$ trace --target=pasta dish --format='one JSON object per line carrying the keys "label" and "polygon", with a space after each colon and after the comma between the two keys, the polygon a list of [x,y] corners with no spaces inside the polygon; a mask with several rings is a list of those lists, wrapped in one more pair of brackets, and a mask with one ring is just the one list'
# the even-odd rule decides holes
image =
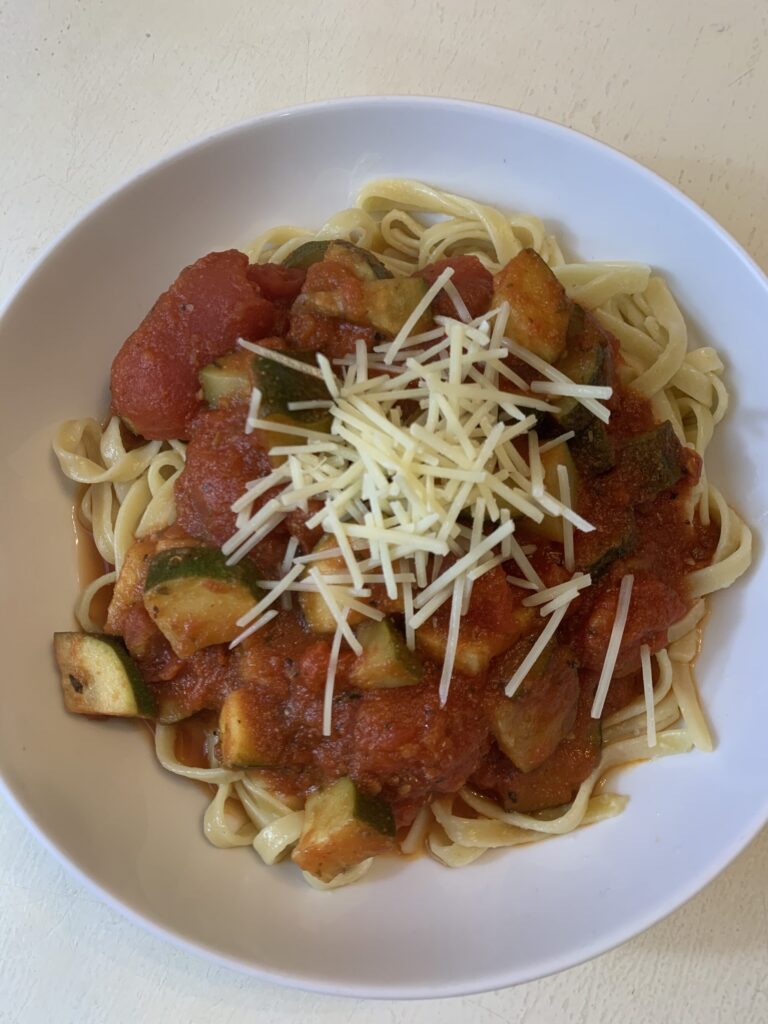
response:
{"label": "pasta dish", "polygon": [[751,563],[751,533],[708,477],[705,452],[729,405],[721,360],[713,347],[689,348],[685,321],[664,281],[642,263],[569,261],[542,222],[403,179],[366,184],[353,207],[335,215],[317,232],[286,226],[265,231],[248,251],[211,252],[183,270],[120,349],[112,364],[110,417],[68,420],[58,430],[53,447],[64,474],[80,485],[77,512],[104,566],[77,598],[79,630],[54,635],[65,707],[76,714],[144,718],[152,724],[158,760],[170,772],[213,786],[204,833],[218,847],[252,846],[267,865],[290,856],[312,886],[329,889],[360,879],[379,855],[427,850],[447,867],[465,866],[490,849],[534,842],[618,815],[627,801],[600,784],[615,766],[714,745],[692,674],[709,594],[732,584]]}

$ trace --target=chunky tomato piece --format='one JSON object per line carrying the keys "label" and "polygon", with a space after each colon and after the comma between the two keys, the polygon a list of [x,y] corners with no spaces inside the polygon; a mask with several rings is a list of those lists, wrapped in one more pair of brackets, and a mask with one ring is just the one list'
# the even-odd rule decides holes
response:
{"label": "chunky tomato piece", "polygon": [[[230,507],[245,491],[247,482],[269,474],[272,468],[268,454],[258,446],[257,434],[244,434],[247,402],[230,402],[215,410],[204,411],[195,421],[187,448],[185,468],[175,485],[175,495],[178,523],[191,535],[218,546],[224,543],[236,531],[236,515]],[[279,565],[285,545],[285,530],[279,527],[257,545],[250,557],[264,573],[275,573]],[[254,512],[276,493],[270,490],[258,500],[254,507]]]}
{"label": "chunky tomato piece", "polygon": [[188,438],[192,419],[201,407],[199,370],[214,359],[235,348],[238,337],[257,340],[271,333],[275,322],[275,309],[249,278],[247,256],[235,250],[209,254],[185,269],[167,291],[162,294],[135,332],[126,341],[112,364],[111,383],[113,409],[137,434],[154,439]]}
{"label": "chunky tomato piece", "polygon": [[[493,292],[493,277],[476,256],[457,256],[435,262],[422,269],[418,274],[431,285],[441,272],[451,266],[454,270],[452,282],[459,292],[470,314],[474,318],[486,312],[490,309]],[[433,313],[454,318],[458,315],[453,302],[443,290],[432,303]]]}
{"label": "chunky tomato piece", "polygon": [[305,279],[306,271],[299,268],[289,268],[274,264],[251,264],[248,268],[248,278],[258,286],[263,296],[271,301],[291,301],[297,297],[301,290]]}

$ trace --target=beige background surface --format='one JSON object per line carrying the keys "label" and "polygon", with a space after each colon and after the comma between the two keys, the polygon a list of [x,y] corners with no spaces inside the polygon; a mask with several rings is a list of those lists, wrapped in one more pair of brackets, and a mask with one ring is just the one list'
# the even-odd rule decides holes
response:
{"label": "beige background surface", "polygon": [[[237,120],[285,105],[336,96],[390,93],[445,95],[493,102],[558,120],[618,147],[675,183],[717,218],[768,270],[768,130],[768,3],[764,0],[508,0],[396,0],[375,4],[353,0],[133,0],[0,0],[0,297],[5,296],[34,258],[74,216],[116,182],[191,138]],[[653,930],[593,963],[527,986],[468,999],[415,1004],[361,1002],[286,991],[206,964],[160,942],[117,916],[67,875],[3,805],[0,809],[0,1022],[174,1022],[370,1024],[594,1022],[763,1022],[768,1020],[768,832],[760,838],[704,893]]]}

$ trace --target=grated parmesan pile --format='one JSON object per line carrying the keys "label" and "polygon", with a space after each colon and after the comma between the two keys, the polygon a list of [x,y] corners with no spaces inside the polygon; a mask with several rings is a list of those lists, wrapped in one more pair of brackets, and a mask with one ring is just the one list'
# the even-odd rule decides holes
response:
{"label": "grated parmesan pile", "polygon": [[[384,584],[389,599],[402,599],[407,645],[414,650],[417,630],[443,605],[450,604],[449,626],[440,683],[441,704],[448,698],[462,614],[468,609],[474,581],[499,564],[515,564],[509,583],[529,592],[522,603],[539,608],[545,624],[530,652],[506,685],[511,697],[557,629],[573,599],[592,582],[589,575],[574,572],[573,530],[590,531],[595,528],[573,510],[567,468],[559,466],[557,495],[545,490],[541,453],[573,436],[571,432],[542,444],[536,431],[537,412],[557,411],[557,398],[573,397],[606,423],[611,388],[578,385],[506,335],[509,309],[506,303],[473,321],[453,284],[449,267],[435,281],[395,338],[369,352],[359,340],[354,354],[332,362],[319,353],[315,367],[242,339],[240,346],[324,381],[331,399],[290,403],[289,409],[329,409],[332,419],[330,435],[258,418],[260,392],[254,388],[245,427],[247,433],[262,428],[285,435],[285,443],[270,450],[285,460],[267,476],[251,482],[233,506],[237,530],[222,547],[230,565],[239,561],[294,509],[308,510],[309,499],[322,501],[322,508],[306,522],[334,538],[335,546],[297,558],[295,542],[287,550],[281,579],[263,583],[266,594],[237,624],[243,628],[233,647],[277,616],[276,601],[289,602],[291,592],[310,591],[321,594],[337,625],[333,640],[325,693],[323,731],[329,736],[335,672],[342,643],[361,654],[361,647],[346,619],[352,610],[377,621],[385,614],[366,603],[372,584]],[[518,520],[541,522],[545,514],[563,518],[564,564],[573,574],[568,582],[546,589],[515,535]],[[631,591],[631,577],[625,579],[593,712],[600,715],[621,639]],[[437,294],[444,289],[453,300],[458,318],[436,316],[433,330],[412,333]],[[510,352],[543,377],[528,384],[507,365]],[[347,571],[328,576],[312,563],[340,556]],[[277,495],[256,508],[265,493],[277,490]]]}

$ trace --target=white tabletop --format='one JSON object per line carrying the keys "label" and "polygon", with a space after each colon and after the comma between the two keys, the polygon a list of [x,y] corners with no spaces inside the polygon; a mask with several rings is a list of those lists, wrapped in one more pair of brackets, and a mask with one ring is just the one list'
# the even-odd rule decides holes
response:
{"label": "white tabletop", "polygon": [[[5,0],[0,11],[0,297],[5,295],[36,255],[75,215],[113,184],[179,144],[228,123],[283,106],[334,96],[392,93],[445,95],[493,102],[557,120],[619,147],[679,186],[716,217],[768,270],[768,132],[766,128],[768,6],[764,0],[427,0],[323,0],[78,0]],[[0,821],[0,1022],[111,1022],[304,1022],[308,1024],[459,1022],[578,1022],[763,1022],[768,1020],[768,901],[768,833],[764,833],[714,884],[670,918],[611,954],[554,978],[483,996],[430,1003],[367,1003],[289,991],[217,968],[163,943],[114,913],[69,876],[2,804]]]}

